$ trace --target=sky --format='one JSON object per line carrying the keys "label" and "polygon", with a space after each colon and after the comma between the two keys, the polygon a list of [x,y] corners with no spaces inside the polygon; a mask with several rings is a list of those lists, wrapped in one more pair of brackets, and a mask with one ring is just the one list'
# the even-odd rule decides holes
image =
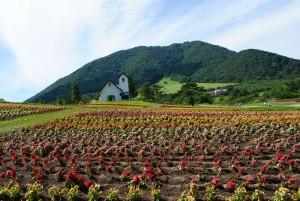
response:
{"label": "sky", "polygon": [[139,46],[167,46],[171,44],[197,40],[221,46],[237,52],[243,50],[253,48],[272,52],[296,59],[300,59],[300,0],[0,0],[0,98],[14,102],[21,102],[39,92],[57,80],[73,72],[85,64],[95,59],[103,57],[118,51]]}

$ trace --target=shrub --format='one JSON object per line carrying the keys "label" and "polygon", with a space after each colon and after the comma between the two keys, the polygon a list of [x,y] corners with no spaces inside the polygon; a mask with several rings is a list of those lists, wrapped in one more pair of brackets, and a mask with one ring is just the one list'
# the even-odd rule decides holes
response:
{"label": "shrub", "polygon": [[77,185],[73,186],[75,187],[70,188],[70,189],[67,194],[67,197],[69,201],[75,201],[79,199],[79,186]]}
{"label": "shrub", "polygon": [[289,189],[283,187],[279,187],[279,188],[276,192],[275,190],[275,194],[273,198],[274,201],[291,201],[293,200],[293,196],[292,195],[289,191]]}
{"label": "shrub", "polygon": [[128,201],[137,201],[141,200],[141,197],[142,193],[139,187],[138,186],[134,186],[130,185],[129,190],[127,194],[126,199]]}
{"label": "shrub", "polygon": [[0,187],[0,200],[7,200],[9,196],[9,189],[8,188],[3,186],[4,187]]}
{"label": "shrub", "polygon": [[26,185],[27,191],[25,194],[25,196],[26,200],[31,201],[38,201],[40,200],[42,196],[42,191],[41,193],[42,187],[42,185],[36,182],[33,184],[28,184]]}
{"label": "shrub", "polygon": [[97,188],[93,185],[89,188],[88,192],[87,197],[89,201],[97,201],[100,197],[101,193],[98,188]]}
{"label": "shrub", "polygon": [[206,191],[205,195],[207,200],[210,201],[215,201],[219,200],[219,198],[215,192],[215,185],[209,185],[207,186],[206,187]]}
{"label": "shrub", "polygon": [[9,191],[9,196],[11,200],[19,200],[21,196],[21,190],[19,184],[16,184],[12,186]]}
{"label": "shrub", "polygon": [[161,198],[161,194],[160,189],[154,188],[152,188],[151,191],[152,200],[155,201],[159,201],[163,198]]}
{"label": "shrub", "polygon": [[252,193],[251,198],[252,201],[260,201],[264,200],[265,194],[262,190],[256,189],[254,189],[256,190]]}
{"label": "shrub", "polygon": [[56,185],[54,185],[48,189],[49,196],[52,201],[59,200],[61,197],[61,193],[59,189]]}
{"label": "shrub", "polygon": [[235,191],[233,195],[229,197],[229,201],[242,201],[247,199],[247,192],[245,188],[246,187],[238,187]]}
{"label": "shrub", "polygon": [[118,194],[119,191],[115,189],[110,189],[106,198],[104,199],[107,201],[117,201],[121,199],[119,197]]}

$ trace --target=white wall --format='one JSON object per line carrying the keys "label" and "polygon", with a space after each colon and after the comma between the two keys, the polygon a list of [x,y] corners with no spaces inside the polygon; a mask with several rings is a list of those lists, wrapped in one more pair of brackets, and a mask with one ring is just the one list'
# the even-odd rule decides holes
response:
{"label": "white wall", "polygon": [[122,89],[124,93],[125,92],[129,92],[129,86],[128,79],[123,73],[119,78],[119,83],[118,87]]}
{"label": "white wall", "polygon": [[[108,82],[104,87],[100,93],[100,100],[105,102],[106,100],[107,102],[107,98],[109,95],[113,95],[115,96],[115,100],[121,100],[121,95],[120,97],[121,90],[116,87],[112,82]],[[110,83],[110,87],[109,85]]]}

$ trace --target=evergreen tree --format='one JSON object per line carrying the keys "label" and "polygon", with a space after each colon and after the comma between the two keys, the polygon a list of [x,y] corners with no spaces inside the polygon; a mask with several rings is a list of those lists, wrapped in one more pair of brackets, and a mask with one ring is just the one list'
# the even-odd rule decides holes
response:
{"label": "evergreen tree", "polygon": [[72,82],[72,90],[71,95],[72,103],[75,103],[76,104],[80,102],[81,100],[81,96],[79,88],[77,83],[76,82]]}
{"label": "evergreen tree", "polygon": [[138,94],[138,92],[134,83],[131,76],[130,75],[126,76],[128,77],[129,91],[132,98],[136,97]]}
{"label": "evergreen tree", "polygon": [[181,94],[185,97],[183,98],[186,99],[188,103],[189,104],[193,106],[194,106],[195,100],[195,96],[199,93],[200,89],[195,82],[190,82],[183,84],[179,92]]}
{"label": "evergreen tree", "polygon": [[146,101],[152,101],[150,100],[154,97],[153,96],[151,88],[151,85],[147,82],[145,82],[142,86],[140,90],[140,94],[142,99]]}

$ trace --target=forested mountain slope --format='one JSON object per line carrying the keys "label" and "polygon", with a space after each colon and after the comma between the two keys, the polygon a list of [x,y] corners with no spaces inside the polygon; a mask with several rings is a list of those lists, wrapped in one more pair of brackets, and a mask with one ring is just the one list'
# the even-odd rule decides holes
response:
{"label": "forested mountain slope", "polygon": [[37,102],[41,100],[46,103],[55,101],[57,96],[61,96],[70,91],[72,81],[77,82],[82,94],[98,92],[107,81],[108,79],[114,80],[123,72],[131,76],[134,82],[137,86],[141,86],[144,82],[155,83],[164,77],[169,77],[184,82],[188,81],[205,82],[239,82],[270,79],[268,80],[285,79],[291,79],[300,75],[300,61],[264,51],[256,50],[245,50],[238,53],[234,52],[222,47],[198,41],[181,43],[163,47],[147,47],[141,46],[126,50],[119,51],[107,56],[88,63],[69,75],[56,81],[48,87],[26,101],[27,102]]}

